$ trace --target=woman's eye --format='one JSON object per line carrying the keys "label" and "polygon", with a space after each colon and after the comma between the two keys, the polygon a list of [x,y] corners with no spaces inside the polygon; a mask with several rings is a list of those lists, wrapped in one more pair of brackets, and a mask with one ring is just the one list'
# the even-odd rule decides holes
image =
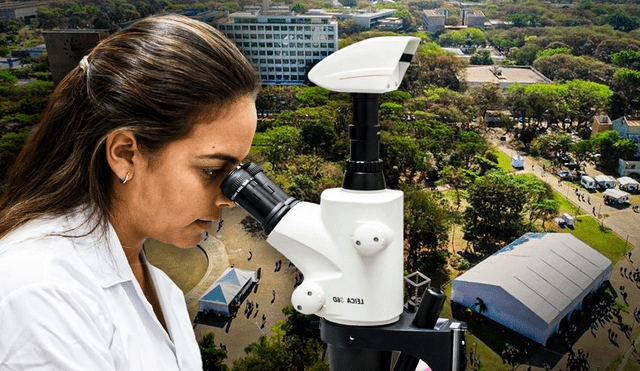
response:
{"label": "woman's eye", "polygon": [[222,170],[220,169],[203,169],[203,172],[206,177],[210,178],[214,178],[222,172]]}

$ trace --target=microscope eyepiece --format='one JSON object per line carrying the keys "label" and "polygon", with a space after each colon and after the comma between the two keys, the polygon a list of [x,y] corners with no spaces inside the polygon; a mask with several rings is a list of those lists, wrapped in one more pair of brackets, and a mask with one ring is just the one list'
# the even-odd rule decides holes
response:
{"label": "microscope eyepiece", "polygon": [[261,224],[264,230],[265,234],[269,235],[273,229],[285,214],[300,201],[288,195],[270,179],[265,175],[262,168],[258,165],[252,162],[248,162],[240,165],[235,169],[225,178],[220,186],[223,194],[233,202],[237,204],[245,210]]}

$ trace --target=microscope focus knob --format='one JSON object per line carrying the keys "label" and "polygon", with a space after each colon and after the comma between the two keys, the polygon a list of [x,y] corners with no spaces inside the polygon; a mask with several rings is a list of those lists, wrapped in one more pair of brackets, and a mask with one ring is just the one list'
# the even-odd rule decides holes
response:
{"label": "microscope focus knob", "polygon": [[388,246],[392,239],[393,234],[390,229],[381,223],[375,222],[369,222],[357,228],[352,238],[354,246],[358,253],[364,256],[371,256],[378,253]]}
{"label": "microscope focus knob", "polygon": [[311,282],[301,284],[293,293],[292,296],[292,303],[295,309],[301,313],[309,315],[315,313],[323,308],[325,304],[325,292],[318,284]]}

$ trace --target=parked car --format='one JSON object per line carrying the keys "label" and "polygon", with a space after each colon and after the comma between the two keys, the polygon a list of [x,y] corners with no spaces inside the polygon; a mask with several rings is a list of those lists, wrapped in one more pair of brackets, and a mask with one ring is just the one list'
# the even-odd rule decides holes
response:
{"label": "parked car", "polygon": [[570,170],[579,170],[580,168],[580,166],[572,160],[570,162],[564,163],[562,164],[565,166]]}
{"label": "parked car", "polygon": [[572,178],[572,175],[570,171],[566,170],[559,170],[557,173],[558,176],[562,179],[568,179]]}

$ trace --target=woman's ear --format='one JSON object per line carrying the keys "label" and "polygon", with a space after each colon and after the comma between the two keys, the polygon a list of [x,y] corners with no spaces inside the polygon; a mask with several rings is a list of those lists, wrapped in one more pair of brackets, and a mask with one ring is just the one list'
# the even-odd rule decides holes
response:
{"label": "woman's ear", "polygon": [[126,130],[122,130],[113,133],[108,136],[106,140],[106,154],[107,160],[112,170],[119,179],[123,183],[131,179],[134,174],[134,166],[137,159],[141,158],[137,146],[137,142],[135,136],[131,131]]}

